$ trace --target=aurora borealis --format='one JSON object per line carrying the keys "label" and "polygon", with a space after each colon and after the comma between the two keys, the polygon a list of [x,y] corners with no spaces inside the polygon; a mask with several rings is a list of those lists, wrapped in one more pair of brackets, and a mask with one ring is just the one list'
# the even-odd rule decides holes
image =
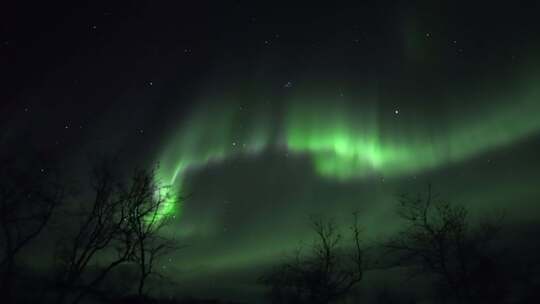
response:
{"label": "aurora borealis", "polygon": [[[364,109],[342,100],[327,102],[304,97],[300,94],[286,103],[282,118],[268,117],[269,110],[256,108],[248,121],[236,113],[241,106],[228,103],[227,107],[210,109],[206,106],[188,118],[187,123],[171,136],[158,163],[162,164],[158,176],[161,181],[173,186],[171,191],[180,192],[183,176],[186,172],[225,161],[230,158],[255,157],[265,149],[277,149],[284,153],[296,154],[308,157],[318,175],[331,179],[344,180],[376,175],[390,177],[416,174],[454,164],[530,138],[540,133],[540,119],[538,119],[540,92],[533,78],[527,81],[521,92],[504,97],[484,96],[479,98],[490,99],[490,108],[473,109],[469,112],[452,113],[448,118],[443,132],[434,132],[424,127],[427,123],[425,118],[404,125],[398,121],[405,115],[397,109],[391,114],[381,117],[376,109],[377,104],[361,101]],[[165,207],[168,211],[181,213],[180,202],[173,203],[172,198]],[[512,99],[511,106],[504,98]]]}
{"label": "aurora borealis", "polygon": [[[17,8],[18,13],[7,14],[0,48],[2,73],[0,142],[17,156],[36,151],[46,160],[27,169],[45,175],[58,167],[70,198],[45,234],[28,251],[25,267],[38,274],[49,273],[61,233],[73,230],[68,215],[91,199],[89,176],[94,161],[105,155],[113,160],[115,174],[125,179],[136,168],[155,168],[156,197],[165,199],[157,217],[168,220],[162,236],[176,240],[182,249],[159,260],[156,268],[173,283],[149,280],[160,297],[218,298],[260,304],[264,289],[257,277],[301,248],[309,248],[314,235],[308,222],[315,217],[335,220],[337,227],[348,232],[351,212],[358,212],[366,244],[376,244],[402,227],[396,213],[397,198],[403,194],[418,195],[430,183],[439,198],[465,206],[472,220],[471,225],[500,211],[505,213],[506,243],[519,257],[536,255],[519,248],[540,248],[529,235],[537,235],[540,225],[540,44],[539,3],[486,3],[463,1],[357,1],[353,3],[287,3],[236,1],[173,2],[139,1],[128,4],[97,1],[83,5],[40,4],[33,9]],[[401,286],[401,276],[376,271],[359,290],[368,297],[382,286]],[[37,258],[32,255],[38,247],[44,253]],[[99,258],[109,259],[109,251]]]}

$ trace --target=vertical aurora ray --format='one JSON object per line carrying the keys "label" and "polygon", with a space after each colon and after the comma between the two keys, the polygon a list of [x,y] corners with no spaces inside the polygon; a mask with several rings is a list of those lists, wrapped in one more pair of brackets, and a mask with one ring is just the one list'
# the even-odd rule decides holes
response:
{"label": "vertical aurora ray", "polygon": [[481,154],[532,137],[540,131],[540,88],[531,80],[526,87],[518,94],[503,97],[495,96],[489,101],[481,104],[493,104],[489,108],[473,109],[468,112],[445,113],[448,117],[440,122],[448,121],[444,127],[443,132],[435,132],[429,123],[420,121],[413,123],[399,124],[399,119],[380,119],[375,106],[361,108],[339,104],[335,107],[322,102],[313,102],[291,106],[287,113],[286,124],[286,145],[290,151],[304,154],[312,158],[316,171],[323,176],[340,179],[367,176],[374,173],[389,176],[403,175],[436,168],[450,164],[463,161]]}

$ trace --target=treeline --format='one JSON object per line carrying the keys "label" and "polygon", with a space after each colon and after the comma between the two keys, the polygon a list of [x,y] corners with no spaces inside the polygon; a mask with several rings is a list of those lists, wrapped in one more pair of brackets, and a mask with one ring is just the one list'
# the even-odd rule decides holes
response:
{"label": "treeline", "polygon": [[[135,275],[129,279],[136,283],[130,288],[141,298],[147,294],[146,284],[150,276],[159,274],[155,267],[159,258],[179,248],[174,240],[165,238],[161,232],[171,219],[169,215],[162,213],[162,207],[168,199],[162,186],[156,182],[154,170],[136,169],[127,180],[114,173],[112,162],[105,159],[98,161],[92,168],[88,195],[73,196],[54,170],[37,163],[22,162],[16,158],[2,159],[0,174],[0,227],[1,269],[0,290],[3,303],[19,303],[25,301],[64,303],[78,303],[86,299],[112,301],[110,289],[103,284],[113,271],[126,266],[132,268]],[[21,253],[28,248],[34,249],[32,260],[40,261],[46,253],[31,245],[51,222],[53,215],[56,220],[55,227],[50,229],[47,241],[55,243],[51,274],[42,288],[35,287],[28,293],[22,276]]]}
{"label": "treeline", "polygon": [[[371,300],[375,303],[427,303],[523,303],[540,303],[540,281],[534,268],[538,267],[537,258],[532,265],[526,265],[516,256],[520,251],[509,252],[501,238],[504,214],[489,217],[475,225],[464,206],[452,204],[434,195],[430,184],[426,192],[415,197],[404,195],[399,198],[396,210],[402,225],[400,230],[390,238],[369,243],[362,241],[357,214],[353,214],[350,230],[343,234],[332,221],[313,220],[314,241],[312,245],[298,250],[290,258],[261,277],[260,281],[268,287],[268,297],[272,303],[311,303],[315,304],[338,303],[358,303],[351,300],[354,291],[372,271],[382,271],[399,268],[409,273],[399,280],[406,284],[419,277],[430,283],[424,287],[425,295],[403,295],[384,288]],[[532,266],[524,272],[526,266]]]}
{"label": "treeline", "polygon": [[[88,301],[111,303],[221,303],[216,300],[189,300],[183,301],[155,299],[148,283],[151,277],[166,281],[156,266],[162,257],[179,249],[180,245],[174,239],[165,237],[164,228],[171,223],[172,215],[161,212],[168,198],[167,185],[160,185],[153,170],[136,169],[127,177],[116,174],[112,161],[103,158],[92,166],[87,190],[76,196],[54,169],[44,168],[40,162],[22,161],[20,157],[0,159],[0,302],[8,304],[30,302],[72,304]],[[338,303],[354,303],[353,296],[373,272],[399,268],[409,273],[401,280],[409,282],[419,275],[431,284],[425,288],[431,303],[540,303],[537,291],[540,283],[532,266],[524,274],[518,258],[501,245],[501,231],[504,225],[502,216],[475,223],[464,206],[452,204],[434,194],[430,185],[426,192],[415,197],[403,196],[398,199],[396,211],[402,223],[400,231],[390,238],[369,243],[364,238],[357,213],[352,213],[350,229],[342,231],[334,221],[315,218],[311,221],[315,239],[311,246],[300,248],[282,263],[261,275],[258,282],[267,288],[267,300],[273,303],[317,304]],[[32,259],[41,260],[46,253],[40,252],[36,241],[45,234],[47,242],[55,244],[50,261],[50,272],[39,278],[38,274],[28,282],[26,262],[22,255],[25,249],[33,249]],[[372,300],[376,303],[420,303],[416,296],[403,297],[389,290],[383,290]],[[130,275],[119,280],[113,278],[128,268]]]}

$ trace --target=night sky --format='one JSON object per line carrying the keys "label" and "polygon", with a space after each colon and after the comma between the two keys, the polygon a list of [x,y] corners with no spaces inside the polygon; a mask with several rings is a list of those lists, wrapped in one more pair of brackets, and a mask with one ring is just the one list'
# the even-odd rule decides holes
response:
{"label": "night sky", "polygon": [[127,171],[136,166],[158,166],[157,177],[178,198],[169,200],[162,213],[174,214],[174,222],[166,231],[188,246],[160,262],[163,272],[179,282],[173,291],[165,286],[160,292],[252,299],[262,290],[256,282],[257,273],[313,237],[308,220],[313,214],[333,218],[345,225],[351,212],[358,210],[367,239],[376,239],[397,230],[394,206],[397,194],[422,192],[429,182],[442,197],[467,206],[475,217],[505,209],[509,226],[539,221],[540,173],[540,30],[538,5],[526,2],[420,1],[359,1],[354,5],[341,2],[308,3],[243,1],[159,1],[103,2],[82,3],[24,3],[2,5],[0,43],[0,140],[5,150],[37,151],[51,161],[31,170],[47,170],[48,166],[60,167],[69,179],[85,181],[89,166],[88,159],[100,154],[115,155],[119,167]]}

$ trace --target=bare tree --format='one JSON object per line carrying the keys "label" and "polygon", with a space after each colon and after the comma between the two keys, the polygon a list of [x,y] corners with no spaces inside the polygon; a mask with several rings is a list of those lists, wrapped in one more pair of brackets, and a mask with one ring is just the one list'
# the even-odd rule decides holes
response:
{"label": "bare tree", "polygon": [[[168,223],[167,216],[161,214],[165,199],[158,193],[163,193],[156,183],[153,171],[141,170],[136,170],[127,186],[120,182],[112,173],[110,165],[105,161],[94,168],[93,183],[94,199],[88,212],[84,213],[81,223],[75,236],[59,248],[59,257],[64,267],[59,278],[60,286],[63,290],[59,297],[59,302],[64,302],[71,294],[71,302],[76,303],[89,294],[100,295],[100,286],[110,272],[120,265],[134,263],[139,267],[141,275],[138,287],[139,294],[143,293],[144,284],[149,275],[155,272],[153,266],[158,257],[174,248],[171,240],[165,238],[160,235],[161,229]],[[91,265],[99,262],[103,263],[99,269],[90,269]]]}
{"label": "bare tree", "polygon": [[123,196],[129,211],[126,226],[126,233],[130,235],[132,242],[133,249],[130,257],[130,261],[135,263],[139,271],[139,277],[137,289],[138,296],[142,296],[145,292],[144,288],[146,282],[150,275],[159,273],[155,271],[155,264],[159,258],[177,249],[174,240],[162,236],[163,229],[169,224],[172,217],[168,214],[163,214],[163,207],[173,199],[168,189],[163,189],[160,185],[156,184],[153,172],[141,170],[137,170],[133,176],[130,188],[125,191]]}
{"label": "bare tree", "polygon": [[[390,253],[396,254],[397,258],[396,265],[407,266],[413,266],[414,274],[424,274],[435,275],[443,285],[443,290],[448,290],[453,298],[461,303],[472,302],[485,299],[486,295],[491,293],[500,295],[501,289],[497,290],[487,287],[491,292],[479,287],[481,273],[487,271],[495,271],[494,259],[487,252],[489,243],[496,237],[501,223],[492,221],[481,225],[476,229],[469,228],[468,213],[464,206],[453,205],[434,196],[430,185],[425,197],[412,198],[405,196],[401,197],[398,212],[399,217],[404,220],[405,226],[399,233],[384,244]],[[500,301],[502,297],[492,298],[492,303]]]}
{"label": "bare tree", "polygon": [[312,224],[316,237],[310,251],[307,255],[303,255],[301,250],[297,251],[294,257],[261,278],[262,282],[270,287],[270,299],[275,303],[329,303],[343,297],[357,284],[362,280],[364,272],[364,251],[361,245],[357,214],[354,214],[354,223],[351,229],[351,243],[343,247],[343,238],[333,221],[313,220]]}
{"label": "bare tree", "polygon": [[[89,210],[82,213],[82,219],[75,235],[67,240],[60,240],[58,256],[62,267],[58,280],[61,290],[58,302],[63,303],[69,294],[75,292],[73,303],[78,302],[87,294],[96,289],[110,271],[122,263],[127,261],[131,253],[132,248],[128,245],[129,241],[123,232],[128,213],[125,205],[117,193],[116,186],[117,181],[113,175],[108,164],[104,161],[93,168],[92,181],[92,189],[94,193],[94,198],[90,205]],[[84,281],[90,264],[100,254],[112,248],[116,248],[116,256],[92,278],[88,281]]]}
{"label": "bare tree", "polygon": [[41,234],[49,221],[55,209],[63,202],[64,190],[56,181],[48,170],[36,168],[27,164],[30,168],[25,170],[15,166],[13,160],[4,160],[0,165],[0,220],[0,270],[1,276],[0,287],[4,300],[8,303],[12,301],[13,284],[15,280],[16,259],[20,252],[32,242],[37,236]]}

